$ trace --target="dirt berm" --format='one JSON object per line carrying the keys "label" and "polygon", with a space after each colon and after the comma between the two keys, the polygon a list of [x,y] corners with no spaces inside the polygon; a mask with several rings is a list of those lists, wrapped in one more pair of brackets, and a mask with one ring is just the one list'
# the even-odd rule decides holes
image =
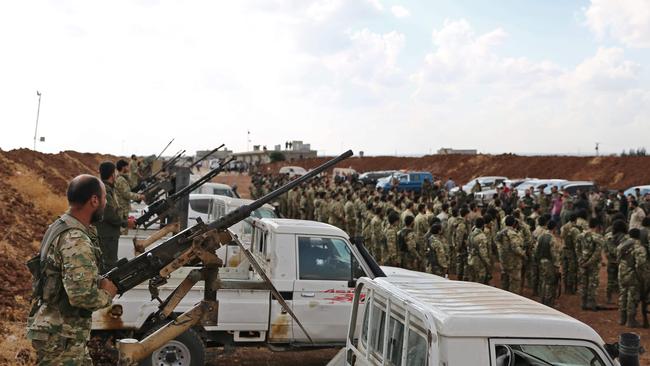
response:
{"label": "dirt berm", "polygon": [[[635,185],[650,184],[650,170],[646,168],[650,165],[650,157],[616,157],[612,156],[590,157],[560,156],[521,156],[510,154],[500,155],[429,155],[417,158],[381,156],[360,158],[354,157],[342,162],[339,167],[352,168],[359,172],[382,170],[407,170],[428,171],[438,178],[452,177],[457,184],[463,184],[475,177],[495,175],[516,178],[532,177],[537,178],[559,178],[571,180],[584,180],[595,181],[601,188],[616,189],[624,189]],[[308,169],[313,168],[325,162],[328,158],[315,158],[296,161],[267,164],[268,171],[277,172],[281,166],[296,165]]]}

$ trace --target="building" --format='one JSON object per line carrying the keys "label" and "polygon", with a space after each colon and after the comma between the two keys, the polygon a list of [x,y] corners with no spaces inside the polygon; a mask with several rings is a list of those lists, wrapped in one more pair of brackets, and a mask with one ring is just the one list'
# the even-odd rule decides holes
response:
{"label": "building", "polygon": [[[231,150],[226,149],[224,150],[219,150],[212,154],[207,160],[220,159],[225,159],[233,155],[233,151]],[[212,150],[197,150],[194,159],[195,161],[202,158]]]}
{"label": "building", "polygon": [[250,165],[266,164],[271,162],[271,154],[277,152],[281,153],[285,158],[286,161],[295,161],[310,158],[314,158],[318,155],[316,150],[312,150],[310,144],[306,144],[298,140],[284,143],[284,150],[282,145],[275,145],[273,150],[268,150],[266,146],[254,145],[252,151],[236,153],[232,154],[236,160],[245,162]]}
{"label": "building", "polygon": [[442,155],[449,155],[453,154],[466,155],[475,155],[478,153],[476,149],[462,149],[444,148],[440,148],[437,152],[437,154]]}

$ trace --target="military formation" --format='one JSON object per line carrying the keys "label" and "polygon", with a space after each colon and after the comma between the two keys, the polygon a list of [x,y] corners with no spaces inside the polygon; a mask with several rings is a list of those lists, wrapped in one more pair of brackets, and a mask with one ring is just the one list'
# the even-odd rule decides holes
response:
{"label": "military formation", "polygon": [[[582,309],[592,311],[610,309],[597,303],[601,267],[606,266],[605,298],[608,304],[614,304],[617,293],[621,325],[639,327],[638,313],[645,308],[650,292],[650,263],[648,259],[650,224],[650,196],[630,195],[626,197],[622,192],[578,192],[573,196],[553,186],[550,194],[535,194],[528,190],[520,197],[515,189],[499,186],[489,203],[475,202],[473,193],[481,190],[480,186],[472,188],[472,193],[452,189],[457,185],[452,179],[434,182],[425,180],[419,192],[398,190],[396,186],[388,190],[365,185],[352,177],[330,177],[326,176],[291,191],[278,202],[278,211],[283,217],[321,221],[345,230],[353,241],[362,242],[380,264],[400,267],[468,281],[499,285],[507,291],[534,296],[547,306],[555,306],[562,293],[580,296]],[[286,175],[257,174],[252,177],[251,195],[260,197],[292,178]],[[492,277],[498,273],[498,282]],[[643,326],[648,327],[645,317]]]}

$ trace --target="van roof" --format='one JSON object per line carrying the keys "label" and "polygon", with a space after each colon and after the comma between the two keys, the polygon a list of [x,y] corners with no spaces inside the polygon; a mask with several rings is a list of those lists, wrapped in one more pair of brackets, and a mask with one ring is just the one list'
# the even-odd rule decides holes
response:
{"label": "van roof", "polygon": [[[238,207],[249,204],[253,202],[253,200],[249,199],[230,197],[230,196],[210,194],[192,193],[190,196],[190,200],[195,199],[199,199],[203,198],[206,199],[210,199],[221,200],[226,205],[230,207]],[[268,204],[264,204],[263,208],[264,207],[272,210],[274,207]]]}
{"label": "van roof", "polygon": [[342,230],[332,225],[315,221],[290,219],[268,218],[256,220],[268,230],[277,233],[311,234],[318,235],[338,236],[348,239],[348,235]]}
{"label": "van roof", "polygon": [[523,337],[589,340],[598,344],[604,343],[598,334],[586,324],[556,310],[526,298],[494,287],[472,282],[448,280],[434,275],[405,270],[393,271],[393,276],[376,278],[374,280],[362,279],[371,287],[378,288],[391,296],[419,309],[433,324],[440,335],[451,337],[503,337],[514,338]]}

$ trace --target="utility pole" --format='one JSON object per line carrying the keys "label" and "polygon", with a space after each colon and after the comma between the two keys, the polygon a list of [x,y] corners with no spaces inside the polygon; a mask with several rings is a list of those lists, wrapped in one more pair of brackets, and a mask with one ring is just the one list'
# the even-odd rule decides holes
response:
{"label": "utility pole", "polygon": [[596,142],[595,145],[596,156],[599,156],[599,147],[600,143],[598,142]]}
{"label": "utility pole", "polygon": [[249,147],[250,141],[251,143],[250,136],[250,132],[248,129],[247,134],[247,144],[246,151],[250,151]]}
{"label": "utility pole", "polygon": [[41,97],[41,93],[37,90],[38,102],[37,112],[36,121],[35,132],[34,137],[33,150],[36,151],[36,147],[37,135],[39,118],[40,110]]}

